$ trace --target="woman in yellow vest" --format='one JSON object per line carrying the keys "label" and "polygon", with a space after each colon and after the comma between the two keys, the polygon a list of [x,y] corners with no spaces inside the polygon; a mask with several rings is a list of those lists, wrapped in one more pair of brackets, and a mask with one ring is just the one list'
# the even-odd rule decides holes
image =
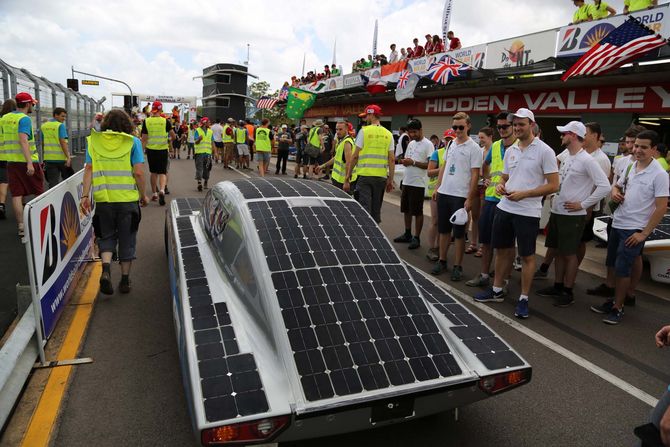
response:
{"label": "woman in yellow vest", "polygon": [[[2,126],[0,121],[0,220],[6,220],[6,202],[8,186],[7,175],[7,159],[3,150],[3,142]],[[16,102],[10,98],[3,103],[0,112],[0,119],[5,115],[16,110],[17,106]]]}
{"label": "woman in yellow vest", "polygon": [[118,286],[121,293],[130,293],[129,273],[132,261],[135,257],[137,231],[141,218],[140,205],[145,207],[150,199],[145,195],[144,164],[144,157],[140,140],[132,135],[133,125],[128,115],[122,109],[112,109],[104,118],[101,124],[101,132],[93,131],[87,139],[87,149],[80,207],[85,214],[91,213],[91,202],[89,194],[93,194],[95,209],[93,224],[102,260],[102,273],[100,279],[100,292],[110,295],[114,293],[111,278],[111,266],[112,255],[116,250],[121,266],[122,276]]}
{"label": "woman in yellow vest", "polygon": [[[332,166],[331,178],[332,184],[342,190],[346,174],[346,165],[350,163],[355,145],[353,138],[349,134],[348,123],[344,121],[339,121],[336,125],[336,149],[333,158],[321,165],[317,166],[316,171],[317,175],[327,167]],[[350,180],[350,189],[349,193],[354,194],[357,177],[355,169]]]}
{"label": "woman in yellow vest", "polygon": [[259,164],[259,172],[261,177],[264,177],[268,169],[271,156],[273,134],[269,127],[269,119],[262,119],[261,127],[256,129],[255,142],[255,151],[257,155],[257,159]]}

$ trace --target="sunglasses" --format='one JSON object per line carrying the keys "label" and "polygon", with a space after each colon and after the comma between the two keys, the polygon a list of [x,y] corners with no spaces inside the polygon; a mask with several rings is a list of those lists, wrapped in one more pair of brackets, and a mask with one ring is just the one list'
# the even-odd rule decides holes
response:
{"label": "sunglasses", "polygon": [[508,124],[506,125],[497,125],[497,129],[500,130],[505,130],[511,127],[512,126]]}
{"label": "sunglasses", "polygon": [[454,125],[453,124],[452,129],[456,131],[458,130],[462,130],[461,131],[465,129],[466,127],[462,125]]}

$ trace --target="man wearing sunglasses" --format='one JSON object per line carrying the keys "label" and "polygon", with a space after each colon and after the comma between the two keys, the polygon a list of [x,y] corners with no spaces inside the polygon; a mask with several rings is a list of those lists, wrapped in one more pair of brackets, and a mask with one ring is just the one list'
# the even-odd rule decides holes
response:
{"label": "man wearing sunglasses", "polygon": [[503,175],[495,190],[502,196],[494,219],[492,245],[497,251],[494,282],[493,288],[474,296],[477,302],[502,302],[504,298],[503,287],[504,281],[510,273],[514,256],[515,241],[522,261],[522,275],[521,293],[515,309],[515,316],[519,318],[529,318],[528,298],[535,269],[535,248],[542,208],[542,197],[556,192],[559,188],[558,168],[555,154],[553,150],[533,134],[532,130],[535,120],[533,112],[525,108],[520,108],[513,114],[513,126],[518,142],[507,149],[504,159]]}
{"label": "man wearing sunglasses", "polygon": [[460,281],[462,277],[462,264],[465,248],[465,224],[459,225],[453,224],[450,220],[453,214],[462,208],[469,211],[478,194],[477,186],[482,164],[482,149],[469,136],[471,125],[470,118],[466,113],[460,112],[453,116],[453,128],[456,137],[445,153],[445,163],[440,169],[436,191],[433,195],[433,200],[437,200],[439,243],[439,258],[431,273],[438,275],[447,269],[447,255],[453,232],[455,243],[454,265],[452,269],[451,281]]}

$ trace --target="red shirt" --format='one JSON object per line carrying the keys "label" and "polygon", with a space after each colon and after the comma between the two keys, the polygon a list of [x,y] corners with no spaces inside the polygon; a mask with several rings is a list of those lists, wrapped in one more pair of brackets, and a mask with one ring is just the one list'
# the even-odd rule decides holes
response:
{"label": "red shirt", "polygon": [[416,58],[423,57],[424,55],[424,49],[422,46],[418,45],[413,49],[413,57]]}
{"label": "red shirt", "polygon": [[453,37],[455,38],[450,39],[450,43],[449,50],[452,51],[456,49],[461,45],[460,41],[457,37]]}
{"label": "red shirt", "polygon": [[433,50],[433,43],[430,41],[429,41],[425,44],[424,49],[425,47],[425,53],[428,54],[432,54]]}
{"label": "red shirt", "polygon": [[432,53],[429,54],[436,54],[444,52],[444,45],[441,40],[436,44],[435,43],[432,49]]}

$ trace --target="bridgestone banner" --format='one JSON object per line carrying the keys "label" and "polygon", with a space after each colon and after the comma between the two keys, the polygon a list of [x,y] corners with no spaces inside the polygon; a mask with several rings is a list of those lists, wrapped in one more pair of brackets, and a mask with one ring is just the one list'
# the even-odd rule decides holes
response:
{"label": "bridgestone banner", "polygon": [[62,312],[76,286],[86,261],[90,259],[93,240],[92,220],[93,212],[87,216],[80,212],[79,205],[82,192],[83,169],[65,181],[29,202],[24,209],[24,226],[26,230],[27,245],[26,249],[29,266],[34,308],[39,310],[45,340],[51,335]]}

